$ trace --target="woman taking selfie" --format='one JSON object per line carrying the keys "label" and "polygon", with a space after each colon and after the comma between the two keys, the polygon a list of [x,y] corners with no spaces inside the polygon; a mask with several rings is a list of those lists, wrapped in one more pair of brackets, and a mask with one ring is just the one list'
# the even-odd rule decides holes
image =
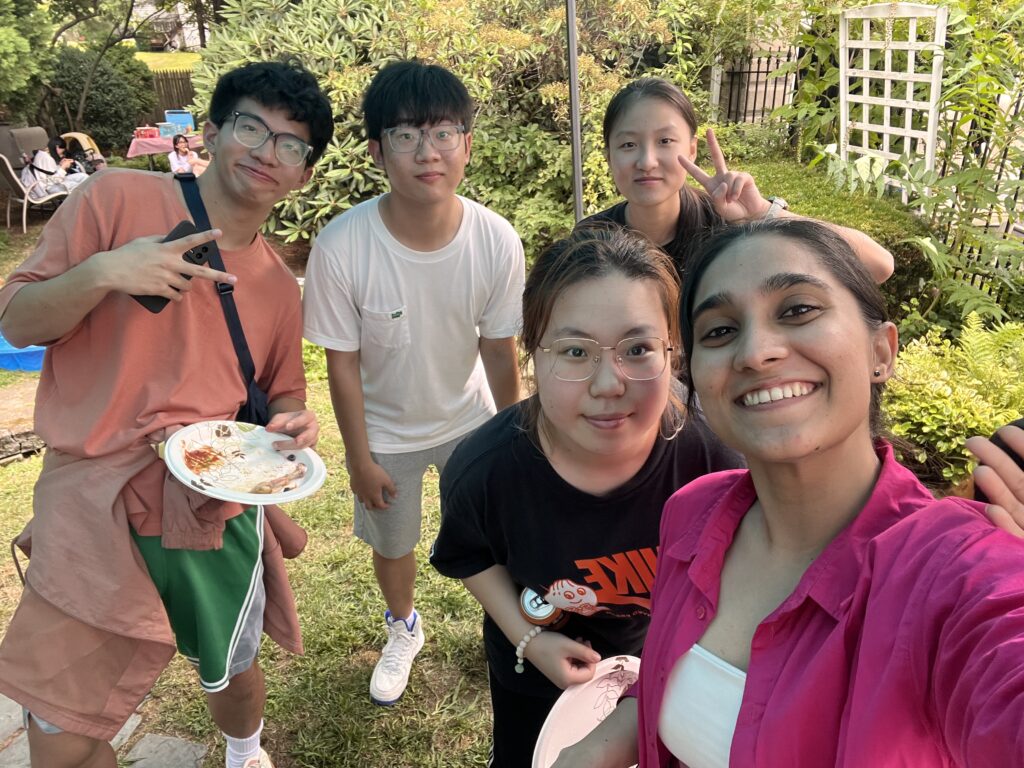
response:
{"label": "woman taking selfie", "polygon": [[682,485],[709,472],[739,466],[737,458],[686,412],[677,380],[677,279],[666,255],[644,238],[616,227],[578,231],[543,252],[527,278],[523,300],[523,345],[532,360],[536,390],[532,397],[498,414],[466,439],[454,452],[441,477],[442,523],[430,561],[444,575],[461,579],[485,609],[484,635],[494,716],[492,767],[528,768],[543,720],[565,686],[589,680],[601,656],[639,653],[646,633],[661,511],[666,499]]}
{"label": "woman taking selfie", "polygon": [[[706,138],[715,173],[708,174],[696,165],[698,117],[690,101],[674,84],[659,78],[643,78],[626,85],[611,99],[602,122],[605,153],[614,182],[624,201],[583,221],[583,225],[605,220],[635,230],[665,249],[682,275],[689,254],[704,236],[720,224],[793,217],[782,197],[763,198],[750,174],[729,170],[713,131],[709,127]],[[832,224],[825,224],[846,240],[877,282],[883,282],[893,273],[893,258],[889,252],[862,232]],[[688,174],[701,185],[700,189],[686,183]]]}
{"label": "woman taking selfie", "polygon": [[637,699],[623,701],[597,731],[560,756],[557,767],[640,765],[645,768],[679,763],[694,768],[737,766],[1020,766],[1024,751],[1024,542],[991,525],[980,504],[952,498],[936,501],[879,437],[881,387],[894,371],[898,334],[870,277],[842,239],[813,221],[781,220],[732,229],[714,238],[694,259],[681,299],[682,338],[693,390],[713,431],[745,457],[749,468],[700,478],[669,499],[662,518],[660,559]]}

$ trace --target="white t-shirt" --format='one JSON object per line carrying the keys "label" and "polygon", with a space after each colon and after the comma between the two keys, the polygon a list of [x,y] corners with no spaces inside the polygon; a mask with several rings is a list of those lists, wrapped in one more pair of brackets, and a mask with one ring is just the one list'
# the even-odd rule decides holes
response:
{"label": "white t-shirt", "polygon": [[525,268],[523,244],[506,219],[459,195],[464,210],[459,230],[451,242],[435,252],[418,252],[403,245],[386,229],[379,212],[379,197],[356,206],[328,224],[315,240],[307,266],[304,293],[304,335],[309,341],[336,351],[359,351],[369,449],[386,455],[427,449],[455,439],[485,422],[496,411],[479,354],[479,338],[508,338],[519,333]]}
{"label": "white t-shirt", "polygon": [[176,174],[193,173],[192,162],[198,158],[197,153],[191,150],[185,156],[181,156],[176,150],[172,150],[168,156],[171,172]]}

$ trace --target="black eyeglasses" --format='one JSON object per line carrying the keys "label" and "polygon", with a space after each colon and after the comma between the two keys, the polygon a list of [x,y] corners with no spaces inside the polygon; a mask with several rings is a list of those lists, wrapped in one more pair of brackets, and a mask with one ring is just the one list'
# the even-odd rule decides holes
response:
{"label": "black eyeglasses", "polygon": [[466,131],[463,124],[455,125],[440,125],[429,128],[419,128],[404,126],[391,127],[382,131],[388,138],[392,151],[399,153],[411,153],[419,150],[425,138],[429,141],[434,148],[440,151],[452,151],[458,147],[462,136]]}
{"label": "black eyeglasses", "polygon": [[271,130],[262,119],[257,116],[235,110],[230,114],[233,119],[233,136],[240,144],[251,149],[256,149],[262,146],[270,139],[274,140],[275,155],[281,163],[291,166],[298,166],[303,164],[312,152],[312,147],[300,138],[291,133],[277,133]]}

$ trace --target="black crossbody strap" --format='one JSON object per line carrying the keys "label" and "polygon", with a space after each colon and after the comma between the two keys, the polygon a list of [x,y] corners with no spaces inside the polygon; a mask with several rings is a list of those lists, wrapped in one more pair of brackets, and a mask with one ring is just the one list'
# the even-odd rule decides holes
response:
{"label": "black crossbody strap", "polygon": [[[244,380],[247,385],[255,379],[255,367],[233,297],[233,285],[226,283],[216,283],[216,289],[221,301],[223,311]],[[178,176],[188,208],[199,231],[206,231],[212,228],[196,182],[196,177],[191,174],[183,174]],[[211,241],[205,244],[208,248],[208,263],[211,268],[222,272],[226,271],[216,241]]]}

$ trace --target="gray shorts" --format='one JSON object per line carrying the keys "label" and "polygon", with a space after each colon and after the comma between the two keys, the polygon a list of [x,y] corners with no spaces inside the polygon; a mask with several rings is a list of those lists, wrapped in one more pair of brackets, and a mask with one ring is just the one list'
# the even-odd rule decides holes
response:
{"label": "gray shorts", "polygon": [[387,472],[398,490],[398,498],[388,498],[389,508],[381,510],[367,509],[359,500],[354,498],[354,534],[369,545],[381,556],[391,559],[403,557],[413,551],[421,536],[422,508],[422,481],[428,467],[433,464],[440,474],[454,449],[464,439],[465,435],[432,448],[407,453],[385,454],[371,453],[371,458]]}

